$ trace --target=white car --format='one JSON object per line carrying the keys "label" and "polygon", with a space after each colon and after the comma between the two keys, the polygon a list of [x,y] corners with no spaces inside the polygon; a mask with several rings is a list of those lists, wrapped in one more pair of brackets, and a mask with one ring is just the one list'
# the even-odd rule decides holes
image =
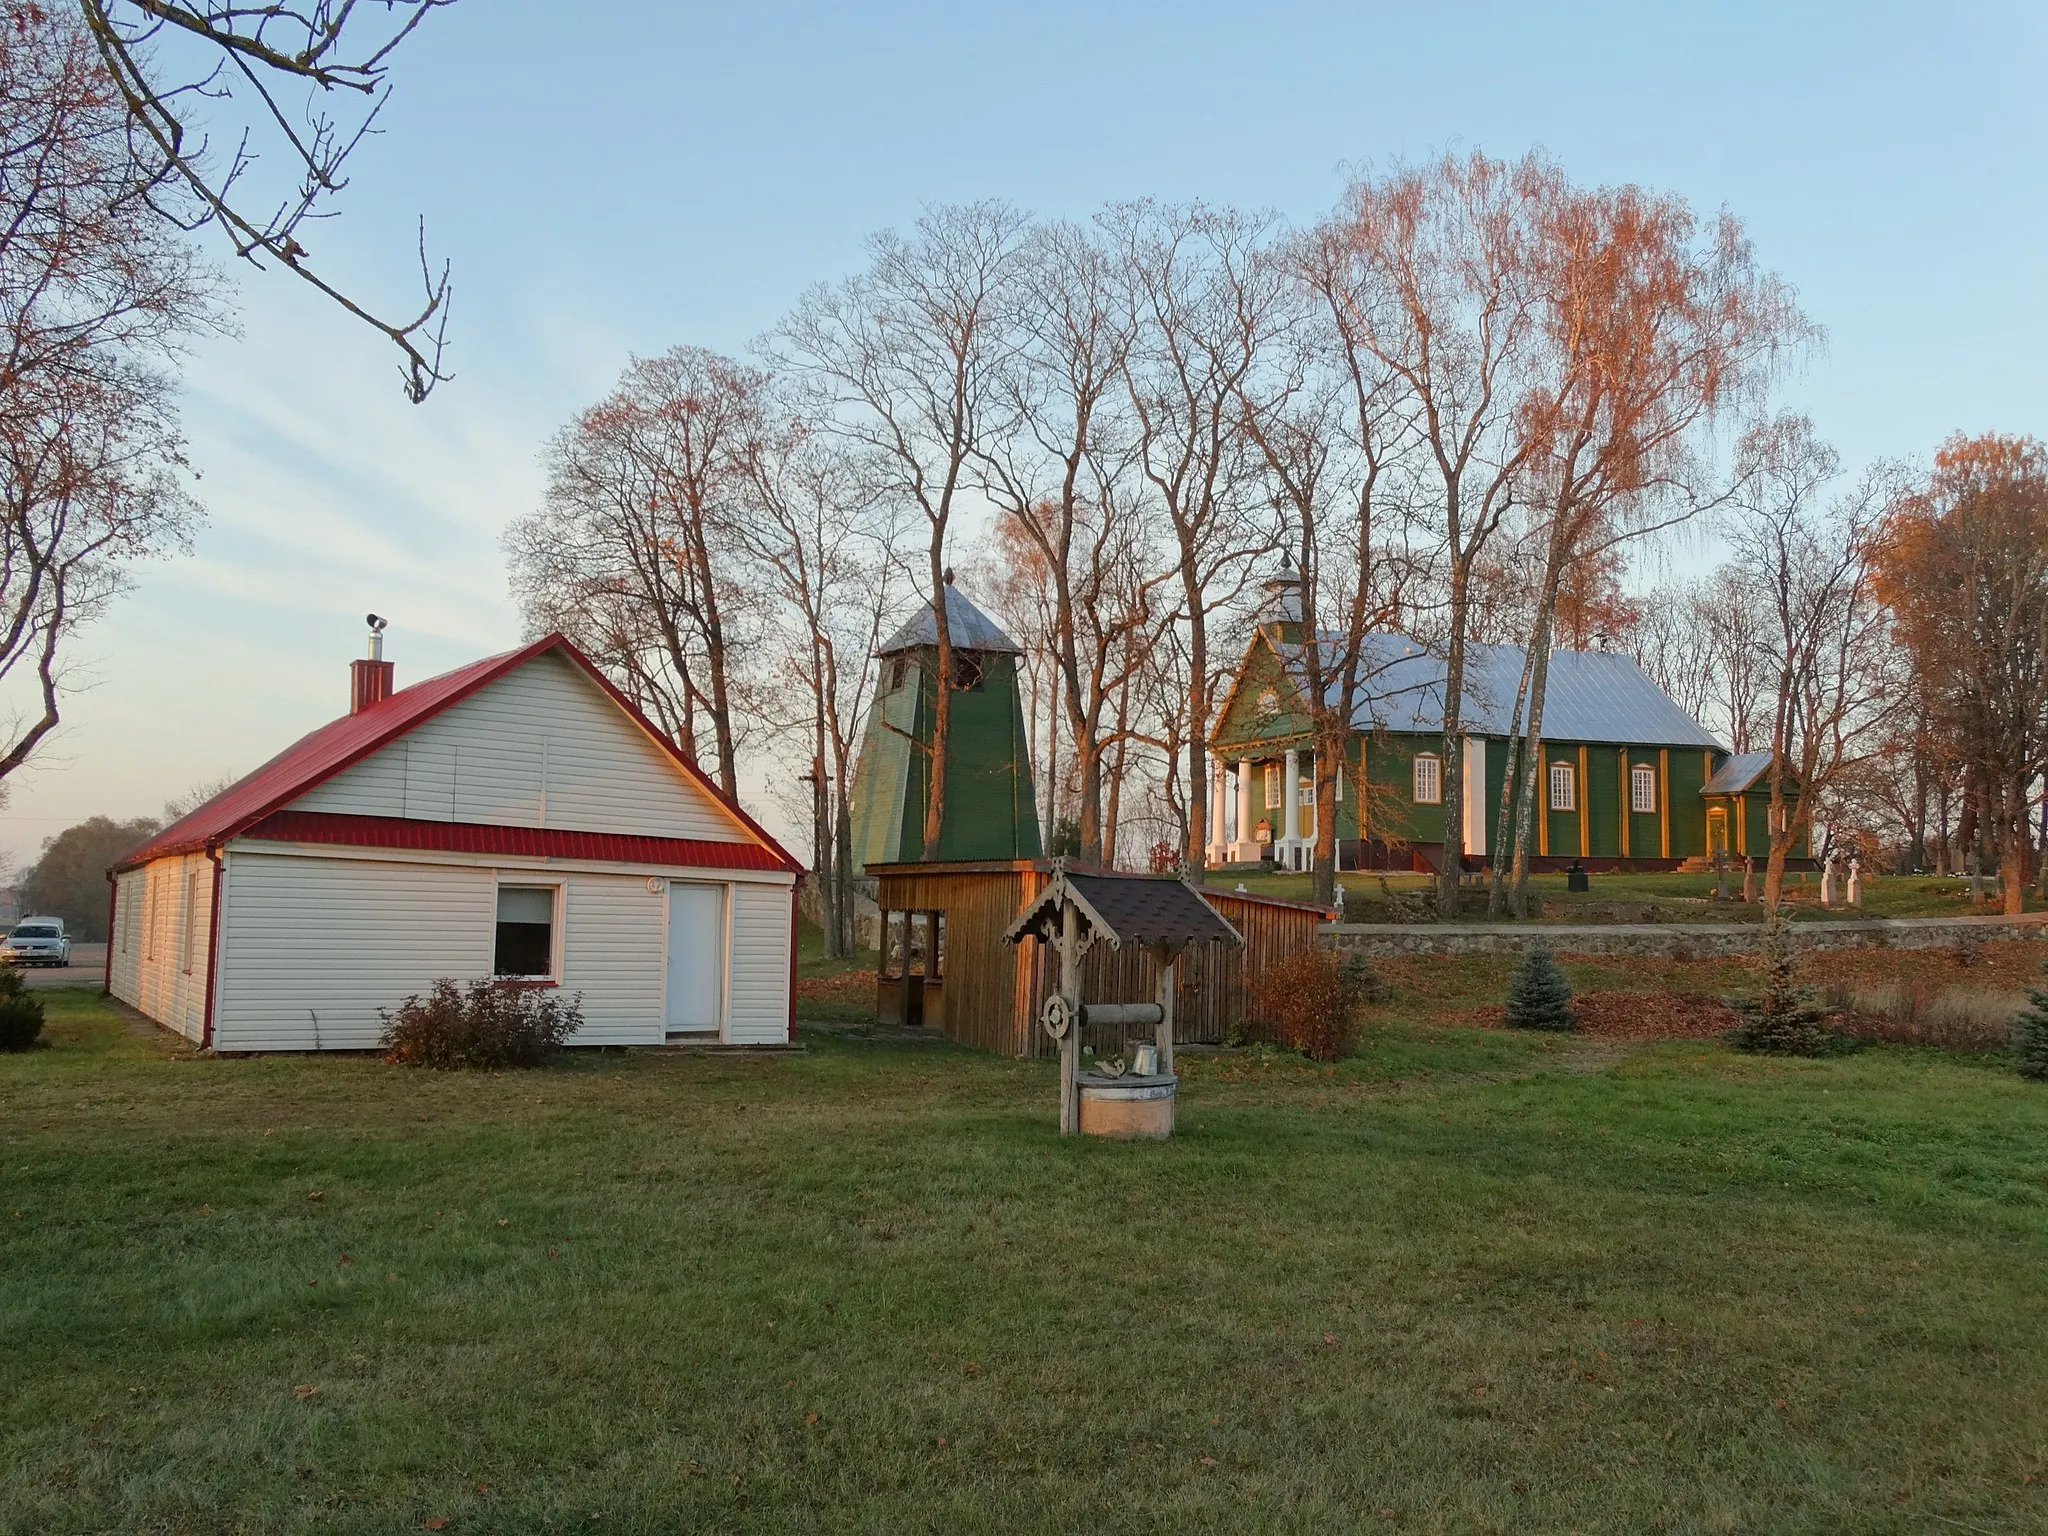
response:
{"label": "white car", "polygon": [[70,963],[71,944],[60,917],[30,916],[19,920],[0,943],[0,962],[21,966],[37,965],[66,966]]}

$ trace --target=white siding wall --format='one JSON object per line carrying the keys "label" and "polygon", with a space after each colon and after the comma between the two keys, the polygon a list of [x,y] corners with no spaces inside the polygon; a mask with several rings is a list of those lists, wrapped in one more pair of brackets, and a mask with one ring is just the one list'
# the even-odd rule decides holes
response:
{"label": "white siding wall", "polygon": [[725,841],[752,840],[711,795],[684,777],[669,757],[574,664],[550,652],[497,680],[294,802],[293,809]]}
{"label": "white siding wall", "polygon": [[[264,853],[229,850],[223,902],[226,943],[216,1007],[215,1048],[229,1050],[373,1049],[383,1028],[379,1013],[444,977],[467,981],[490,973],[497,881],[563,884],[562,986],[581,995],[586,1023],[579,1044],[662,1044],[665,902],[644,874],[534,866],[429,863],[347,855]],[[734,884],[734,933],[726,1039],[780,1042],[787,1033],[789,885]]]}
{"label": "white siding wall", "polygon": [[203,1036],[207,978],[212,948],[212,864],[203,854],[158,859],[118,878],[110,944],[113,995],[195,1042]]}
{"label": "white siding wall", "polygon": [[570,875],[564,895],[563,984],[567,991],[581,992],[585,1026],[577,1038],[580,1044],[661,1044],[665,1038],[663,1019],[665,902],[660,892],[649,892],[645,876]]}
{"label": "white siding wall", "polygon": [[788,1040],[789,1016],[791,887],[784,885],[741,885],[733,888],[727,1025],[724,1036],[729,1043],[774,1043]]}
{"label": "white siding wall", "polygon": [[492,872],[485,868],[261,855],[229,850],[223,899],[225,939],[216,1004],[215,1047],[223,1051],[374,1048],[383,1027],[378,1013],[446,976],[465,981],[490,972],[493,939]]}

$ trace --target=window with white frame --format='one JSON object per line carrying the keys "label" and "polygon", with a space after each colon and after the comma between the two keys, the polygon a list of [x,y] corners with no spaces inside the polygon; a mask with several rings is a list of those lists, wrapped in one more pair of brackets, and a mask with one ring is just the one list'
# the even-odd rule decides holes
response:
{"label": "window with white frame", "polygon": [[1414,758],[1412,768],[1412,797],[1415,804],[1441,804],[1441,759],[1435,755],[1425,754]]}
{"label": "window with white frame", "polygon": [[1266,809],[1275,809],[1281,806],[1282,768],[1279,763],[1267,763],[1264,768],[1264,804]]}
{"label": "window with white frame", "polygon": [[1576,809],[1575,766],[1567,761],[1552,762],[1549,773],[1549,806],[1552,811],[1571,811]]}
{"label": "window with white frame", "polygon": [[501,978],[528,980],[554,980],[559,887],[504,884],[497,887],[493,974]]}
{"label": "window with white frame", "polygon": [[1639,813],[1654,813],[1657,809],[1657,775],[1654,767],[1647,764],[1637,764],[1631,767],[1631,811]]}

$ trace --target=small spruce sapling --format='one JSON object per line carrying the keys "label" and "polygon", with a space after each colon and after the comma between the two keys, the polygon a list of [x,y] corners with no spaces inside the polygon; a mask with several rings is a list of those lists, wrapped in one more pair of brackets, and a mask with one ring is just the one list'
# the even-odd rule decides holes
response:
{"label": "small spruce sapling", "polygon": [[1557,1031],[1569,1031],[1577,1028],[1578,1021],[1571,1007],[1572,989],[1550,951],[1541,944],[1531,947],[1511,980],[1506,999],[1506,1023],[1515,1028]]}
{"label": "small spruce sapling", "polygon": [[1728,1042],[1737,1049],[1757,1053],[1812,1056],[1829,1052],[1835,1039],[1827,1026],[1833,1013],[1817,989],[1796,984],[1797,949],[1789,921],[1775,912],[1766,921],[1764,951],[1766,961],[1764,984],[1760,991],[1728,999],[1729,1005],[1743,1016],[1743,1021],[1728,1033]]}
{"label": "small spruce sapling", "polygon": [[2029,1006],[2020,1010],[2011,1021],[2011,1034],[2016,1066],[2021,1075],[2035,1080],[2048,1080],[2048,988],[2029,989]]}
{"label": "small spruce sapling", "polygon": [[44,1024],[44,1005],[29,992],[21,972],[11,965],[0,966],[0,1051],[16,1052],[29,1050],[36,1046]]}

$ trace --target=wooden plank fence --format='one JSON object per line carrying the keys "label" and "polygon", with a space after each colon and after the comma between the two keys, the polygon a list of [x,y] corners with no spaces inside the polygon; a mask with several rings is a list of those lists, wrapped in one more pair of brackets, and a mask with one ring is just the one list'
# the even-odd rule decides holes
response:
{"label": "wooden plank fence", "polygon": [[[944,913],[944,957],[937,978],[878,977],[878,1002],[884,1019],[902,1019],[901,989],[907,984],[924,987],[923,1016],[953,1040],[1001,1054],[1034,1057],[1054,1053],[1037,1022],[1039,1009],[1057,983],[1057,962],[1051,950],[1032,939],[1011,947],[1002,935],[1050,878],[1044,861],[870,866],[885,921],[890,913]],[[1329,914],[1316,906],[1205,886],[1201,894],[1246,940],[1246,947],[1200,946],[1183,952],[1175,1001],[1176,1043],[1219,1044],[1246,1015],[1250,981],[1293,951],[1314,946]],[[1155,1001],[1160,959],[1151,951],[1113,949],[1104,943],[1092,946],[1083,963],[1083,1000],[1098,1003]],[[1099,1052],[1121,1053],[1122,1028],[1089,1030],[1082,1043]]]}

